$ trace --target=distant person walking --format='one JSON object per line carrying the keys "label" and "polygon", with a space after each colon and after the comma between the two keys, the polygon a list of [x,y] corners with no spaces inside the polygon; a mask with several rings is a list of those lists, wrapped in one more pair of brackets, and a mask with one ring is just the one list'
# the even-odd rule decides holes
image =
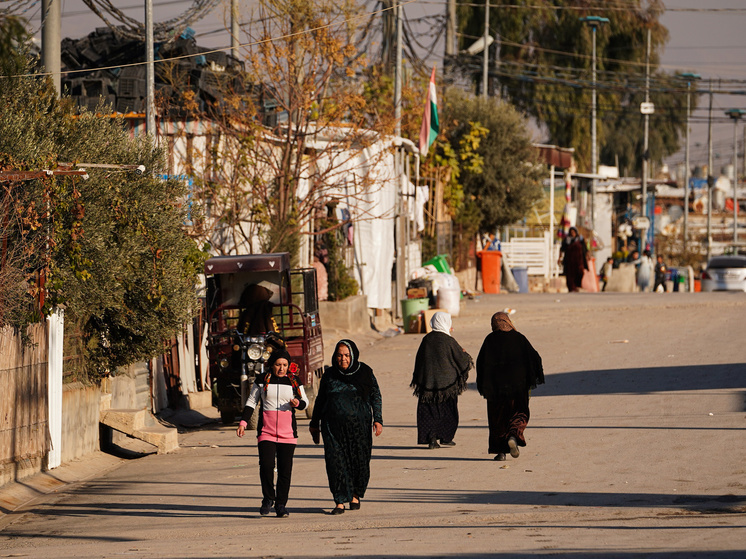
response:
{"label": "distant person walking", "polygon": [[566,278],[567,287],[569,292],[577,292],[581,288],[584,271],[588,269],[587,256],[587,248],[583,238],[575,227],[571,227],[567,236],[563,239],[560,250],[560,262],[563,267],[563,273]]}
{"label": "distant person walking", "polygon": [[[304,410],[309,404],[303,387],[295,377],[288,374],[290,367],[290,356],[284,349],[272,354],[268,362],[269,372],[261,376],[253,385],[245,406],[237,432],[237,437],[243,437],[246,427],[257,406],[261,401],[261,414],[258,420],[258,445],[260,476],[263,498],[260,510],[262,516],[269,515],[273,504],[277,517],[283,518],[289,516],[286,506],[290,487],[294,453],[297,442],[297,425],[295,415],[295,409]],[[275,459],[277,471],[277,486],[274,481]]]}
{"label": "distant person walking", "polygon": [[480,350],[476,363],[478,392],[487,400],[489,443],[488,453],[496,454],[495,460],[504,461],[508,452],[516,459],[519,455],[519,446],[526,446],[524,432],[530,417],[529,408],[530,390],[545,382],[541,358],[524,335],[516,330],[508,314],[501,311],[492,316],[492,332],[485,339]]}
{"label": "distant person walking", "polygon": [[602,291],[605,291],[607,285],[611,278],[613,271],[613,257],[608,257],[606,261],[602,266],[601,271]]}
{"label": "distant person walking", "polygon": [[650,283],[653,272],[654,265],[652,260],[650,251],[646,249],[636,263],[638,264],[637,271],[637,284],[641,292],[645,292],[649,291]]}
{"label": "distant person walking", "polygon": [[418,444],[428,444],[430,449],[438,449],[440,445],[455,446],[453,439],[459,423],[458,396],[466,390],[468,375],[473,365],[473,360],[451,335],[452,321],[450,313],[440,311],[433,314],[431,321],[432,331],[423,337],[416,356],[413,375],[410,386],[418,398],[417,411]]}
{"label": "distant person walking", "polygon": [[369,482],[372,450],[372,432],[379,436],[383,429],[381,393],[372,369],[359,360],[359,351],[353,340],[345,339],[337,343],[332,359],[332,365],[322,377],[309,429],[315,443],[319,444],[321,434],[323,438],[325,462],[329,486],[336,506],[330,514],[342,514],[345,510],[344,503],[349,503],[350,510],[359,510]]}
{"label": "distant person walking", "polygon": [[655,277],[655,282],[653,290],[656,292],[661,291],[663,292],[667,291],[666,286],[666,282],[667,268],[664,262],[662,255],[657,255],[657,262],[654,269]]}

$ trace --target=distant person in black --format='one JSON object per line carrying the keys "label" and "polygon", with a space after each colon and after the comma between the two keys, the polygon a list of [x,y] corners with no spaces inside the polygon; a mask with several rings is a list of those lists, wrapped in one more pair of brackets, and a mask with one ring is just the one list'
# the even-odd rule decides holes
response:
{"label": "distant person in black", "polygon": [[575,227],[571,227],[567,236],[563,239],[560,251],[560,261],[563,267],[563,273],[566,278],[567,287],[569,292],[577,292],[581,288],[584,271],[588,269],[587,256],[587,249],[584,238],[580,235]]}
{"label": "distant person in black", "polygon": [[658,287],[661,286],[663,292],[667,291],[666,286],[666,282],[667,268],[663,260],[663,255],[657,255],[657,261],[654,269],[655,279],[655,284],[653,289],[654,293],[658,291]]}

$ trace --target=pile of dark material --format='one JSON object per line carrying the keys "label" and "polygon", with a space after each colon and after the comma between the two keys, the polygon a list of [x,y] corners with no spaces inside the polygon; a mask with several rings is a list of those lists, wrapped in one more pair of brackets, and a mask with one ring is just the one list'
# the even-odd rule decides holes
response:
{"label": "pile of dark material", "polygon": [[[96,110],[102,101],[119,113],[144,113],[146,105],[146,87],[145,42],[126,38],[107,27],[103,27],[78,40],[66,38],[61,43],[62,91],[76,100],[78,105],[92,111]],[[155,45],[155,95],[160,114],[175,116],[184,113],[181,93],[188,89],[193,90],[197,111],[206,112],[219,106],[223,93],[232,90],[246,93],[246,88],[242,62],[225,52],[213,52],[197,46],[190,28],[181,36],[170,42]]]}

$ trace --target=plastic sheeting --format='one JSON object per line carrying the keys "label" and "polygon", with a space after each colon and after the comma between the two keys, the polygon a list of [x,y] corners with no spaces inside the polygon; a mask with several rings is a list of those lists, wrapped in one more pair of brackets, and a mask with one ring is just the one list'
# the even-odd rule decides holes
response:
{"label": "plastic sheeting", "polygon": [[[347,152],[338,151],[329,156],[327,164],[339,169],[337,173],[338,180],[335,186],[325,191],[326,197],[339,199],[338,211],[347,210],[354,224],[349,231],[355,254],[354,273],[362,293],[367,296],[368,308],[392,309],[391,280],[395,254],[394,220],[397,197],[397,185],[395,165],[395,151],[390,149],[390,142],[379,140],[362,150]],[[318,160],[317,166],[323,168],[324,160]]]}

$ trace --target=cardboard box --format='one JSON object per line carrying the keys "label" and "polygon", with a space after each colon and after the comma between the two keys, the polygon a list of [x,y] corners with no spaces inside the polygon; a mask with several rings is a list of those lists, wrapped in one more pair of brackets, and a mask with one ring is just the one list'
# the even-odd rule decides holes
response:
{"label": "cardboard box", "polygon": [[425,332],[428,333],[432,331],[431,325],[430,325],[432,317],[436,312],[448,312],[444,309],[434,308],[436,309],[430,309],[423,311],[423,315],[424,322]]}
{"label": "cardboard box", "polygon": [[428,293],[427,288],[423,287],[413,287],[407,289],[407,298],[409,299],[428,298]]}

